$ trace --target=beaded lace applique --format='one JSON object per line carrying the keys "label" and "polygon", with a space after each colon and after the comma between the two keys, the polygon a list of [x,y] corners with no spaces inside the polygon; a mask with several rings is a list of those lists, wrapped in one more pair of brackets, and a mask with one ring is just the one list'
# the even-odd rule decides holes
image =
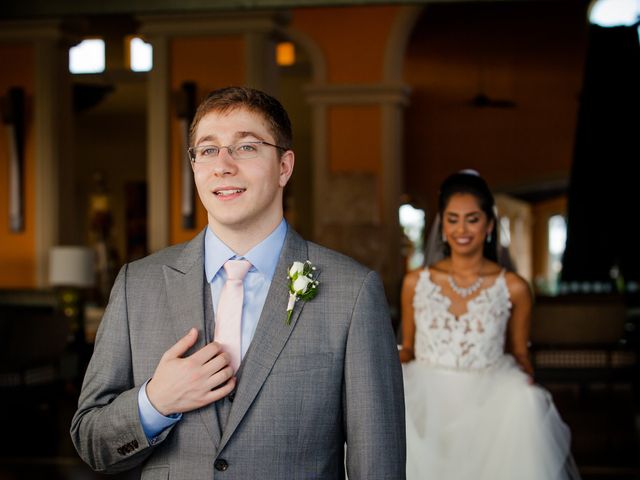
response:
{"label": "beaded lace applique", "polygon": [[457,317],[449,311],[451,300],[442,294],[441,287],[431,280],[429,270],[425,269],[420,274],[416,287],[413,302],[416,327],[415,352],[416,358],[443,367],[474,369],[486,368],[496,362],[504,353],[506,328],[512,306],[504,276],[503,270],[492,285],[480,291],[478,295],[467,302],[467,312]]}

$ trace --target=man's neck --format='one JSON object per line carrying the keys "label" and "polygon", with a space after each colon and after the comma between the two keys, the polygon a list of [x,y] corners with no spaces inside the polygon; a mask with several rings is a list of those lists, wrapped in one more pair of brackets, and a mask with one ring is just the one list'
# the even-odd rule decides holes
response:
{"label": "man's neck", "polygon": [[282,220],[282,215],[275,221],[267,222],[263,225],[255,226],[246,228],[238,227],[231,228],[210,222],[209,227],[219,239],[239,256],[244,255],[257,245],[268,237],[278,226]]}

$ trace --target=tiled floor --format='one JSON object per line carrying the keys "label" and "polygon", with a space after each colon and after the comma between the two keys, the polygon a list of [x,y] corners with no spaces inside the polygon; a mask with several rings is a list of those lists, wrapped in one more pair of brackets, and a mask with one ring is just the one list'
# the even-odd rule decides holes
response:
{"label": "tiled floor", "polygon": [[[115,480],[131,480],[133,475],[104,476],[94,473],[78,459],[68,434],[69,425],[75,406],[76,392],[72,387],[52,389],[41,388],[13,396],[0,391],[1,406],[3,414],[0,454],[0,480],[94,480],[108,478]],[[629,387],[609,388],[595,387],[583,392],[574,387],[563,385],[547,385],[562,416],[572,429],[574,457],[585,480],[640,480],[640,421],[638,404]]]}
{"label": "tiled floor", "polygon": [[69,428],[77,400],[77,389],[71,385],[63,385],[52,388],[35,388],[5,395],[0,392],[0,404],[4,413],[3,428],[8,434],[2,435],[2,447],[0,451],[0,480],[95,480],[99,479],[128,480],[134,478],[130,475],[107,476],[95,473],[85,464],[80,459],[75,451],[69,435]]}
{"label": "tiled floor", "polygon": [[565,386],[549,385],[558,409],[572,430],[572,447],[575,459],[585,480],[616,479],[624,480],[631,479],[640,480],[640,406],[629,385],[613,386],[596,385],[581,392],[576,388]]}

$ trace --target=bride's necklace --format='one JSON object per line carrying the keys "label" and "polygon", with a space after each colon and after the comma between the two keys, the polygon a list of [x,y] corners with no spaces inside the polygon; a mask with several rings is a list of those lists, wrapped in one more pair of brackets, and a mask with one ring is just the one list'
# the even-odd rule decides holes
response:
{"label": "bride's necklace", "polygon": [[461,297],[465,298],[470,295],[477,291],[480,287],[482,285],[483,277],[479,275],[477,279],[474,283],[469,286],[464,288],[457,285],[451,274],[448,274],[448,282],[452,290]]}

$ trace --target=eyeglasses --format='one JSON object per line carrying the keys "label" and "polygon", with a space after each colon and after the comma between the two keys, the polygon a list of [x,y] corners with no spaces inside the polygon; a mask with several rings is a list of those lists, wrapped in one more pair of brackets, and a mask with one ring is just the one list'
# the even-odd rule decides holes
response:
{"label": "eyeglasses", "polygon": [[202,164],[209,163],[219,157],[221,150],[226,148],[230,156],[237,160],[241,160],[255,158],[262,155],[266,146],[275,148],[284,151],[288,150],[286,148],[263,141],[250,141],[228,146],[202,145],[188,148],[190,160],[194,163]]}

